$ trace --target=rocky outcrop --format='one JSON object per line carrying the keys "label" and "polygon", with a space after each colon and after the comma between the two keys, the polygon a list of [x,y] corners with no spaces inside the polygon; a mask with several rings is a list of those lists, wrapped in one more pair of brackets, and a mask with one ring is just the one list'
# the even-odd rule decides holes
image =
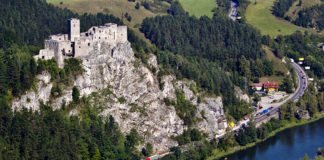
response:
{"label": "rocky outcrop", "polygon": [[235,93],[236,97],[240,99],[241,100],[246,101],[244,102],[250,103],[250,97],[246,94],[238,87],[235,86]]}
{"label": "rocky outcrop", "polygon": [[207,134],[209,139],[216,138],[218,134],[219,135],[224,134],[225,130],[227,127],[226,125],[227,123],[224,112],[223,107],[223,105],[221,97],[206,97],[202,98],[201,102],[198,103],[198,97],[203,97],[202,94],[204,93],[194,93],[194,91],[196,87],[196,85],[194,81],[178,81],[176,82],[175,83],[175,88],[178,89],[182,90],[185,96],[186,100],[190,101],[193,105],[197,106],[197,111],[196,116],[198,120],[197,124],[194,127]]}
{"label": "rocky outcrop", "polygon": [[[224,115],[221,97],[208,98],[204,98],[203,102],[198,103],[198,93],[194,93],[190,88],[191,85],[195,85],[193,81],[178,81],[174,76],[170,75],[162,77],[163,89],[161,90],[156,76],[149,68],[155,67],[158,72],[158,67],[155,56],[151,55],[148,62],[149,67],[147,67],[135,58],[129,41],[112,48],[106,44],[97,44],[88,56],[82,57],[82,66],[85,71],[83,75],[78,76],[74,82],[74,86],[78,87],[81,96],[91,97],[91,106],[103,108],[100,114],[104,116],[112,115],[118,123],[122,132],[127,133],[133,128],[136,128],[145,141],[152,143],[156,152],[166,151],[170,147],[178,145],[171,137],[181,134],[186,127],[183,122],[177,115],[174,106],[167,106],[164,102],[164,97],[176,101],[176,89],[180,89],[184,91],[185,96],[192,104],[197,106],[197,116],[200,120],[196,127],[202,131],[209,134],[212,139],[218,131],[223,129],[222,125],[223,121],[219,121]],[[31,108],[34,110],[39,110],[39,101],[46,103],[56,109],[61,107],[64,104],[72,101],[72,86],[65,88],[62,92],[62,96],[54,99],[50,95],[52,85],[49,74],[44,73],[38,77],[37,89],[31,91],[17,99],[12,103],[12,107],[18,109],[22,107]],[[71,110],[71,115],[78,115],[78,108]]]}

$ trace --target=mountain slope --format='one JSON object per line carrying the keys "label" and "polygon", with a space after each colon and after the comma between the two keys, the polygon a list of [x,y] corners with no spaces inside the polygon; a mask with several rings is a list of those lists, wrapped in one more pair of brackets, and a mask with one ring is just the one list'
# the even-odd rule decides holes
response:
{"label": "mountain slope", "polygon": [[[157,152],[167,151],[169,147],[175,146],[178,144],[170,137],[180,135],[187,127],[179,116],[173,105],[166,105],[164,101],[166,98],[172,101],[177,101],[176,90],[182,91],[187,99],[196,108],[190,112],[196,112],[195,117],[200,120],[193,124],[193,126],[208,134],[210,138],[214,138],[218,134],[224,131],[224,127],[218,119],[224,119],[224,113],[221,98],[208,98],[203,102],[197,103],[197,96],[189,88],[190,85],[195,85],[194,82],[177,81],[174,76],[166,76],[162,77],[163,89],[160,91],[158,79],[148,68],[135,58],[129,42],[124,44],[120,44],[115,48],[110,48],[104,44],[97,44],[90,53],[89,56],[82,57],[82,65],[85,73],[77,77],[73,85],[77,87],[80,91],[80,95],[89,98],[90,106],[99,109],[99,114],[107,117],[112,115],[118,123],[122,132],[129,133],[132,128],[136,128],[139,133],[143,136],[145,142],[150,142],[154,147]],[[63,108],[70,108],[70,114],[75,115],[79,115],[82,110],[82,106],[77,105],[72,108],[64,106],[72,103],[72,86],[63,88],[61,96],[57,97],[51,96],[51,92],[55,84],[49,80],[51,76],[45,73],[37,77],[40,79],[38,85],[38,89],[30,91],[13,102],[12,107],[20,110],[22,106],[35,110],[39,110],[40,105],[39,101],[43,101],[44,103],[57,109]],[[158,68],[154,55],[149,61],[151,66]],[[205,114],[205,120],[199,113],[204,110]]]}

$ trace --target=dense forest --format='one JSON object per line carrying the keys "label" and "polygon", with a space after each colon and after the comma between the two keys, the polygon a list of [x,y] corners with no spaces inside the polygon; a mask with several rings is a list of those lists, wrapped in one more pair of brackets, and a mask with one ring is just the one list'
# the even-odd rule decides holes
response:
{"label": "dense forest", "polygon": [[128,135],[124,136],[119,130],[117,124],[112,116],[108,118],[100,117],[94,108],[90,108],[85,105],[82,112],[82,120],[76,116],[67,116],[66,112],[62,110],[55,110],[54,112],[50,106],[42,105],[40,111],[34,112],[30,110],[24,109],[18,112],[12,112],[4,98],[0,98],[0,159],[8,160],[21,159],[92,159],[96,160],[103,159],[139,159],[144,156],[134,148],[139,142],[140,138],[135,128]]}
{"label": "dense forest", "polygon": [[278,0],[274,2],[274,5],[272,9],[273,14],[278,17],[285,18],[285,14],[293,4],[296,0]]}
{"label": "dense forest", "polygon": [[174,53],[189,56],[194,56],[206,58],[212,61],[227,61],[228,59],[237,58],[244,56],[248,59],[255,59],[261,57],[262,53],[261,46],[261,34],[252,27],[234,22],[225,17],[219,16],[215,16],[211,19],[206,17],[202,17],[198,19],[194,17],[184,16],[156,16],[158,17],[145,19],[142,24],[141,30],[145,35],[148,38],[161,50],[167,50]]}
{"label": "dense forest", "polygon": [[316,28],[318,30],[323,30],[324,28],[324,4],[320,5],[316,5],[312,7],[304,9],[298,12],[298,16],[296,20],[295,19],[294,24],[304,27]]}

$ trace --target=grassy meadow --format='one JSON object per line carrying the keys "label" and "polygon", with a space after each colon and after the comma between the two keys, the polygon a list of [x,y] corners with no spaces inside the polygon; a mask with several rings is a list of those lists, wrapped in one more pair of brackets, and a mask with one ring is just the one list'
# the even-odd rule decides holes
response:
{"label": "grassy meadow", "polygon": [[271,13],[271,9],[273,5],[274,0],[250,0],[251,2],[246,11],[246,15],[247,22],[255,27],[260,30],[263,35],[269,35],[272,37],[274,37],[280,34],[284,35],[288,35],[293,33],[297,30],[305,31],[307,30],[312,32],[316,32],[315,31],[294,25],[289,22],[282,19],[280,19],[276,17]]}
{"label": "grassy meadow", "polygon": [[[263,48],[266,53],[266,55],[265,55],[267,59],[273,62],[274,66],[274,72],[278,71],[279,72],[286,73],[284,74],[288,73],[288,70],[285,63],[280,60],[282,59],[277,58],[272,51],[271,51],[269,47],[264,46]],[[260,78],[260,82],[271,81],[278,81],[279,83],[283,81],[284,76],[280,76],[275,75],[271,76],[265,76]]]}
{"label": "grassy meadow", "polygon": [[191,15],[193,15],[199,18],[200,17],[204,15],[209,16],[207,17],[212,17],[213,15],[213,14],[212,10],[217,7],[217,5],[216,0],[179,0],[184,9]]}

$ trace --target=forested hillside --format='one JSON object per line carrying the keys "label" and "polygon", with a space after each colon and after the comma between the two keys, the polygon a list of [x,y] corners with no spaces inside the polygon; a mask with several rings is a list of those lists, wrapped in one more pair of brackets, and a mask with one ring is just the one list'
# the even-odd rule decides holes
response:
{"label": "forested hillside", "polygon": [[145,35],[148,38],[160,49],[170,51],[177,54],[196,56],[208,59],[212,61],[225,61],[233,58],[237,58],[244,56],[248,59],[255,59],[261,57],[262,53],[261,48],[261,34],[250,26],[236,23],[224,17],[216,16],[211,19],[204,17],[197,19],[193,17],[185,16],[157,16],[159,17],[144,19],[141,30]]}
{"label": "forested hillside", "polygon": [[273,10],[273,14],[278,17],[284,18],[285,14],[293,4],[296,0],[279,0],[275,2],[274,3]]}
{"label": "forested hillside", "polygon": [[305,27],[315,28],[319,30],[323,30],[324,28],[324,4],[320,5],[316,5],[312,7],[302,10],[298,12],[298,16],[296,20],[293,22],[297,25]]}
{"label": "forested hillside", "polygon": [[[307,28],[314,28],[321,31],[324,27],[324,2],[323,0],[310,2],[299,0],[297,4],[293,5],[297,0],[278,0],[274,2],[274,6],[272,7],[273,11],[273,13],[275,16],[283,18],[289,21],[290,21],[296,25],[301,26]],[[293,11],[289,11],[291,7],[292,9],[293,7]],[[294,16],[292,17],[289,16]]]}
{"label": "forested hillside", "polygon": [[[217,95],[222,95],[224,99],[225,109],[232,116],[236,119],[239,119],[249,112],[248,107],[234,96],[234,84],[244,89],[248,85],[248,81],[255,77],[259,77],[273,74],[273,67],[270,61],[261,58],[263,54],[261,47],[261,37],[260,33],[248,25],[233,22],[226,17],[221,16],[215,16],[211,19],[203,16],[199,19],[182,14],[182,15],[167,16],[144,19],[141,30],[159,49],[165,51],[157,53],[159,63],[163,65],[163,68],[175,74],[180,78],[184,77],[190,79],[194,79],[198,85]],[[231,74],[224,74],[226,70]]]}

